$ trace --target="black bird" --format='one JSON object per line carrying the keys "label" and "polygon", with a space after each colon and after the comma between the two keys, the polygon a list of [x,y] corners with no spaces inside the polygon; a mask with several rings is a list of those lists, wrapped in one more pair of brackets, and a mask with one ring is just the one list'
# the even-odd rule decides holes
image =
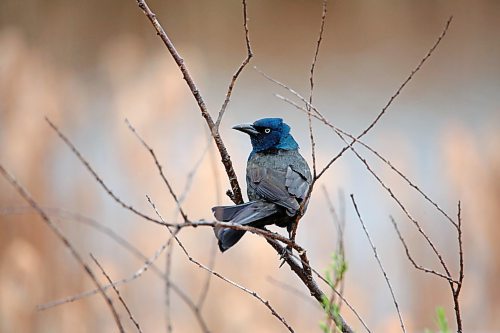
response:
{"label": "black bird", "polygon": [[[292,223],[299,212],[300,205],[307,195],[312,179],[308,164],[298,151],[299,146],[290,133],[290,127],[280,118],[265,118],[256,121],[252,124],[235,125],[233,129],[246,133],[250,136],[253,149],[248,159],[246,172],[247,192],[250,201],[243,204],[231,206],[219,206],[211,208],[217,221],[234,223],[261,228],[267,225],[275,224],[280,227],[286,227],[290,234]],[[238,242],[245,232],[216,226],[215,232],[220,250],[224,252]],[[304,209],[308,206],[305,202]]]}

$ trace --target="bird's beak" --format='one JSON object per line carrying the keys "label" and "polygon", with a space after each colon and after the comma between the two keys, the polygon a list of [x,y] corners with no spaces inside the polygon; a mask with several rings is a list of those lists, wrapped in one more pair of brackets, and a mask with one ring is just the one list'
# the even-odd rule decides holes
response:
{"label": "bird's beak", "polygon": [[240,124],[242,125],[238,125],[231,127],[234,129],[248,134],[252,136],[253,135],[259,134],[259,133],[252,124]]}

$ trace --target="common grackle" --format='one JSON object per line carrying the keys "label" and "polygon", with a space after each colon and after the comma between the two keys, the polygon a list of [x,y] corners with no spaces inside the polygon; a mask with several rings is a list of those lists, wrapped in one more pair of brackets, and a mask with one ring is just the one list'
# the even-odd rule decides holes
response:
{"label": "common grackle", "polygon": [[[267,225],[275,224],[280,227],[286,227],[290,234],[292,223],[299,211],[301,203],[307,195],[312,179],[308,164],[298,151],[298,145],[290,133],[290,127],[280,118],[265,118],[256,121],[252,124],[237,125],[232,128],[245,133],[250,136],[253,149],[247,161],[246,177],[249,202],[243,204],[230,206],[219,206],[211,208],[217,221],[233,223],[261,228]],[[240,240],[246,231],[237,230],[221,227],[214,228],[220,250],[224,252]],[[304,210],[308,204],[304,203]]]}

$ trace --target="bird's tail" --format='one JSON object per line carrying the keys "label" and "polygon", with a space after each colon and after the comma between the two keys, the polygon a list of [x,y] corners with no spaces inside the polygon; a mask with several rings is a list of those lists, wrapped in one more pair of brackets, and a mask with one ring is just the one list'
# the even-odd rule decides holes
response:
{"label": "bird's tail", "polygon": [[[217,221],[234,223],[242,225],[248,225],[257,227],[261,227],[265,225],[265,219],[278,212],[276,205],[272,203],[259,201],[254,201],[246,203],[232,206],[218,206],[211,208]],[[221,227],[215,227],[214,230],[221,252],[224,252],[238,242],[246,231],[232,229]]]}

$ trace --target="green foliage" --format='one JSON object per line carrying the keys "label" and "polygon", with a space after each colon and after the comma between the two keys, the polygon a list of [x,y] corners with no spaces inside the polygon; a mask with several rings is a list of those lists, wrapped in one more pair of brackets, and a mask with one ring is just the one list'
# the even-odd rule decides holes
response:
{"label": "green foliage", "polygon": [[[451,331],[449,327],[448,322],[444,308],[440,307],[436,307],[436,322],[439,329],[437,333],[451,333]],[[432,331],[428,329],[425,329],[424,333],[432,333]]]}
{"label": "green foliage", "polygon": [[339,253],[333,253],[331,256],[331,261],[325,273],[325,278],[332,289],[337,283],[343,279],[348,267],[347,263],[343,255]]}
{"label": "green foliage", "polygon": [[451,333],[451,332],[448,325],[448,319],[447,321],[445,310],[441,307],[437,307],[436,310],[437,323],[440,331],[442,333]]}
{"label": "green foliage", "polygon": [[324,322],[323,321],[319,323],[321,324],[319,324],[321,329],[323,333],[329,333],[329,329],[328,325]]}
{"label": "green foliage", "polygon": [[[335,318],[334,322],[336,322],[339,317],[339,307],[336,303],[331,303],[327,296],[323,295],[322,302],[323,308],[328,317]],[[319,325],[323,333],[328,333],[332,332],[329,327],[328,324],[322,321]]]}
{"label": "green foliage", "polygon": [[[331,256],[331,261],[327,268],[325,272],[325,279],[331,288],[335,288],[339,282],[343,279],[348,267],[347,263],[343,255],[338,253],[333,253]],[[339,305],[332,302],[325,294],[322,299],[322,305],[326,315],[330,317],[335,319],[339,317]],[[328,333],[332,332],[326,322],[320,322],[319,325],[323,333]]]}

